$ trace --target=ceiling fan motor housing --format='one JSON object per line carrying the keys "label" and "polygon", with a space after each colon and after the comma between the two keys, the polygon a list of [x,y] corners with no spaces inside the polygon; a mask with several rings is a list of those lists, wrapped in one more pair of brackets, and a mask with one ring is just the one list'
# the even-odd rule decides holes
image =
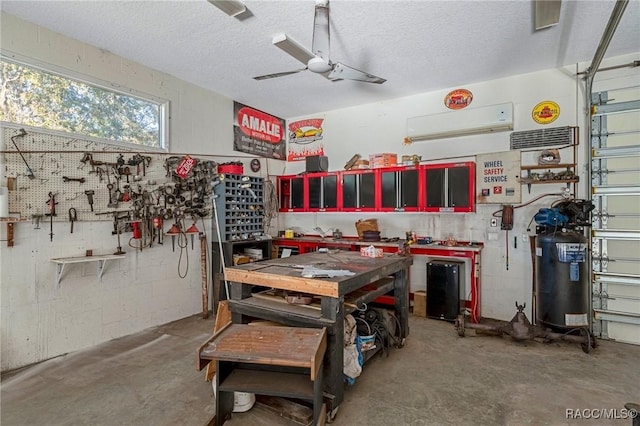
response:
{"label": "ceiling fan motor housing", "polygon": [[315,73],[324,73],[330,71],[332,67],[329,63],[324,61],[321,57],[314,57],[308,61],[307,65],[309,70]]}

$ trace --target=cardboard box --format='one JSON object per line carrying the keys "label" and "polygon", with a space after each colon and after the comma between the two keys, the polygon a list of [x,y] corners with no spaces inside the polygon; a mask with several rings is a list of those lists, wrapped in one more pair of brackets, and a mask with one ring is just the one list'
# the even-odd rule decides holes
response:
{"label": "cardboard box", "polygon": [[393,153],[381,153],[379,154],[373,154],[369,156],[369,164],[370,168],[391,167],[397,165],[397,154]]}
{"label": "cardboard box", "polygon": [[426,291],[415,291],[414,294],[414,298],[413,315],[420,317],[426,317]]}

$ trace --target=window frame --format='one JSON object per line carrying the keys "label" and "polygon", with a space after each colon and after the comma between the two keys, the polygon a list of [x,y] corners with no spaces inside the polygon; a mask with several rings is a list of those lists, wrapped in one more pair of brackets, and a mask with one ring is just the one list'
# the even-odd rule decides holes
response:
{"label": "window frame", "polygon": [[[74,71],[58,66],[8,51],[0,48],[0,60],[28,67],[46,73],[53,74],[57,76],[121,95],[137,98],[143,101],[153,103],[158,106],[158,117],[159,121],[158,136],[159,146],[148,146],[129,142],[103,138],[64,130],[49,129],[41,127],[37,128],[51,132],[75,135],[83,139],[96,141],[113,145],[117,145],[143,151],[169,152],[170,145],[169,141],[170,101],[162,98],[111,82]],[[23,125],[18,123],[2,121],[2,123]],[[34,127],[26,124],[25,127]]]}

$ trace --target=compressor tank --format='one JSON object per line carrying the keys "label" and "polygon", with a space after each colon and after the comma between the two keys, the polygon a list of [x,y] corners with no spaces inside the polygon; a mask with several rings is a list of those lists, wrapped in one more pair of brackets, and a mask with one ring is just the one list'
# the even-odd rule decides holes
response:
{"label": "compressor tank", "polygon": [[536,323],[554,329],[568,329],[589,326],[589,313],[590,299],[587,251],[587,240],[582,233],[571,230],[558,231],[539,234],[536,239]]}

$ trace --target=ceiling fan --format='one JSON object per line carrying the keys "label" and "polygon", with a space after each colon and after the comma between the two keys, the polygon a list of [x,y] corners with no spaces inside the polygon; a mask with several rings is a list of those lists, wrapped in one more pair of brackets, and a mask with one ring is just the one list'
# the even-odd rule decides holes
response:
{"label": "ceiling fan", "polygon": [[329,27],[329,0],[316,0],[312,46],[312,52],[285,34],[281,34],[274,37],[272,43],[299,61],[306,65],[304,68],[254,77],[255,80],[262,80],[289,75],[307,70],[320,74],[333,81],[344,80],[353,80],[371,83],[382,84],[387,80],[356,69],[339,62],[332,62],[329,53],[330,40]]}

